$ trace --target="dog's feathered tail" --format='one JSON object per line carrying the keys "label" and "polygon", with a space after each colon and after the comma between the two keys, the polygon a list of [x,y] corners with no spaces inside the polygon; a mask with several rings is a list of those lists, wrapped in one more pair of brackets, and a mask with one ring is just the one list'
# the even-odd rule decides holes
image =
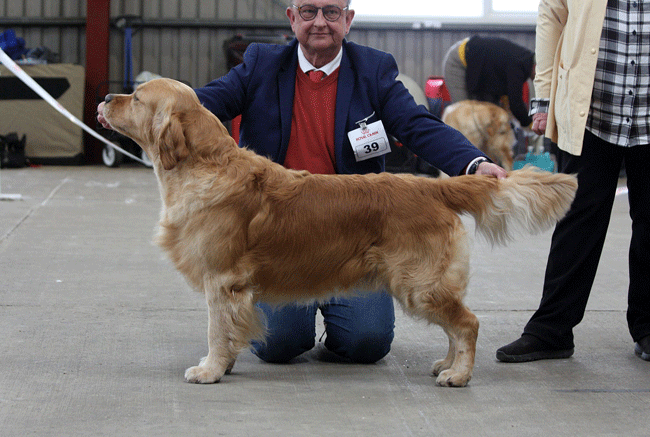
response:
{"label": "dog's feathered tail", "polygon": [[[475,218],[477,232],[483,235],[493,244],[503,244],[510,240],[517,231],[536,233],[550,228],[567,213],[575,196],[577,188],[577,179],[574,175],[558,174],[537,170],[533,167],[527,167],[523,169],[510,172],[507,178],[499,180],[489,176],[478,176],[458,178],[456,182],[445,186],[443,196],[447,205],[459,213],[469,213]],[[458,183],[458,179],[462,179],[462,184]]]}

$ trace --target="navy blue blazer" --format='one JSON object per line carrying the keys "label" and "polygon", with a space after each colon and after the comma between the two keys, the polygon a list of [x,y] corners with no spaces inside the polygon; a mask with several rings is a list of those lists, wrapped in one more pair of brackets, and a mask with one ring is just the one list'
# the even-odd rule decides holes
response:
{"label": "navy blue blazer", "polygon": [[[392,55],[367,47],[344,41],[338,81],[335,122],[335,151],[337,172],[341,174],[363,174],[384,171],[384,156],[356,162],[347,133],[359,127],[356,122],[376,113],[367,123],[381,120],[386,130],[417,155],[449,175],[457,175],[476,157],[485,156],[457,131],[447,126],[415,101],[401,82],[396,80],[398,68]],[[246,50],[243,62],[230,70],[228,74],[195,91],[202,104],[224,122],[241,114],[240,144],[279,163],[284,163],[290,135],[295,83],[298,61],[297,56],[298,42],[294,39],[289,45],[251,44]]]}

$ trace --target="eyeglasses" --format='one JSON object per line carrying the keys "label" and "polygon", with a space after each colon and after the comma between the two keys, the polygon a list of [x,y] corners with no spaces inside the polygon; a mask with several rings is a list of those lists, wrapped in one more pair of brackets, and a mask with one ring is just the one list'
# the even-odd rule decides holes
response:
{"label": "eyeglasses", "polygon": [[334,22],[338,20],[344,10],[348,10],[348,7],[342,8],[334,5],[330,5],[322,7],[317,7],[313,5],[306,5],[300,6],[292,5],[292,7],[296,8],[301,18],[306,21],[310,21],[315,19],[318,14],[318,10],[322,10],[323,16],[327,21]]}

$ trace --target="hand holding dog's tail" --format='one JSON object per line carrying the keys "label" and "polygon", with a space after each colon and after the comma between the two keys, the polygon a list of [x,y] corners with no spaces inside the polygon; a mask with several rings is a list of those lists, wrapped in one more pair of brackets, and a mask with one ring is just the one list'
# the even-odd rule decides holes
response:
{"label": "hand holding dog's tail", "polygon": [[484,236],[492,243],[503,244],[512,239],[514,233],[520,231],[535,233],[548,229],[565,216],[571,205],[577,189],[577,179],[574,175],[555,174],[528,167],[521,170],[512,171],[506,179],[499,179],[479,176],[466,178],[465,189],[460,193],[454,193],[447,203],[458,212],[467,212],[475,218],[477,231]]}

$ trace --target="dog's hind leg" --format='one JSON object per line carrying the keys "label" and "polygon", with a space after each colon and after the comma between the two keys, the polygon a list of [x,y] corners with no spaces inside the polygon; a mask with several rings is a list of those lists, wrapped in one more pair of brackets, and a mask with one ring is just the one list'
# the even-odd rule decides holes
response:
{"label": "dog's hind leg", "polygon": [[445,331],[449,339],[449,347],[447,356],[443,359],[434,362],[433,366],[431,370],[432,375],[437,376],[443,371],[448,369],[452,367],[455,357],[456,351],[455,344],[452,340],[451,336]]}
{"label": "dog's hind leg", "polygon": [[209,350],[208,355],[201,360],[199,365],[186,369],[185,378],[188,382],[201,383],[218,383],[223,375],[230,372],[240,351],[249,345],[251,339],[262,337],[264,330],[255,307],[253,293],[250,289],[238,287],[231,282],[226,283],[212,287],[206,287],[206,299],[208,306],[209,319],[208,326],[208,342]]}
{"label": "dog's hind leg", "polygon": [[456,302],[447,306],[445,310],[437,316],[439,322],[448,336],[450,345],[448,354],[445,359],[435,362],[432,368],[433,375],[437,377],[436,382],[442,386],[465,386],[471,378],[474,364],[479,322],[475,315],[460,302]]}
{"label": "dog's hind leg", "polygon": [[[411,292],[405,293],[393,293],[400,301],[405,311],[434,324],[440,325],[448,336],[449,342],[449,348],[446,358],[435,362],[431,370],[437,378],[436,382],[443,386],[465,386],[471,378],[474,362],[479,323],[477,317],[461,303],[463,290],[448,290],[441,293],[440,289],[434,287],[427,290],[419,290],[411,288]],[[401,290],[407,289],[409,285],[402,285]]]}
{"label": "dog's hind leg", "polygon": [[462,228],[450,233],[451,239],[443,245],[433,246],[422,255],[403,259],[399,262],[388,262],[388,273],[390,289],[395,297],[399,300],[406,312],[442,327],[449,338],[449,350],[445,359],[433,363],[432,372],[437,378],[437,383],[444,386],[465,386],[471,378],[473,369],[478,328],[478,320],[462,303],[468,282],[469,268],[468,256],[469,247],[466,235]]}

